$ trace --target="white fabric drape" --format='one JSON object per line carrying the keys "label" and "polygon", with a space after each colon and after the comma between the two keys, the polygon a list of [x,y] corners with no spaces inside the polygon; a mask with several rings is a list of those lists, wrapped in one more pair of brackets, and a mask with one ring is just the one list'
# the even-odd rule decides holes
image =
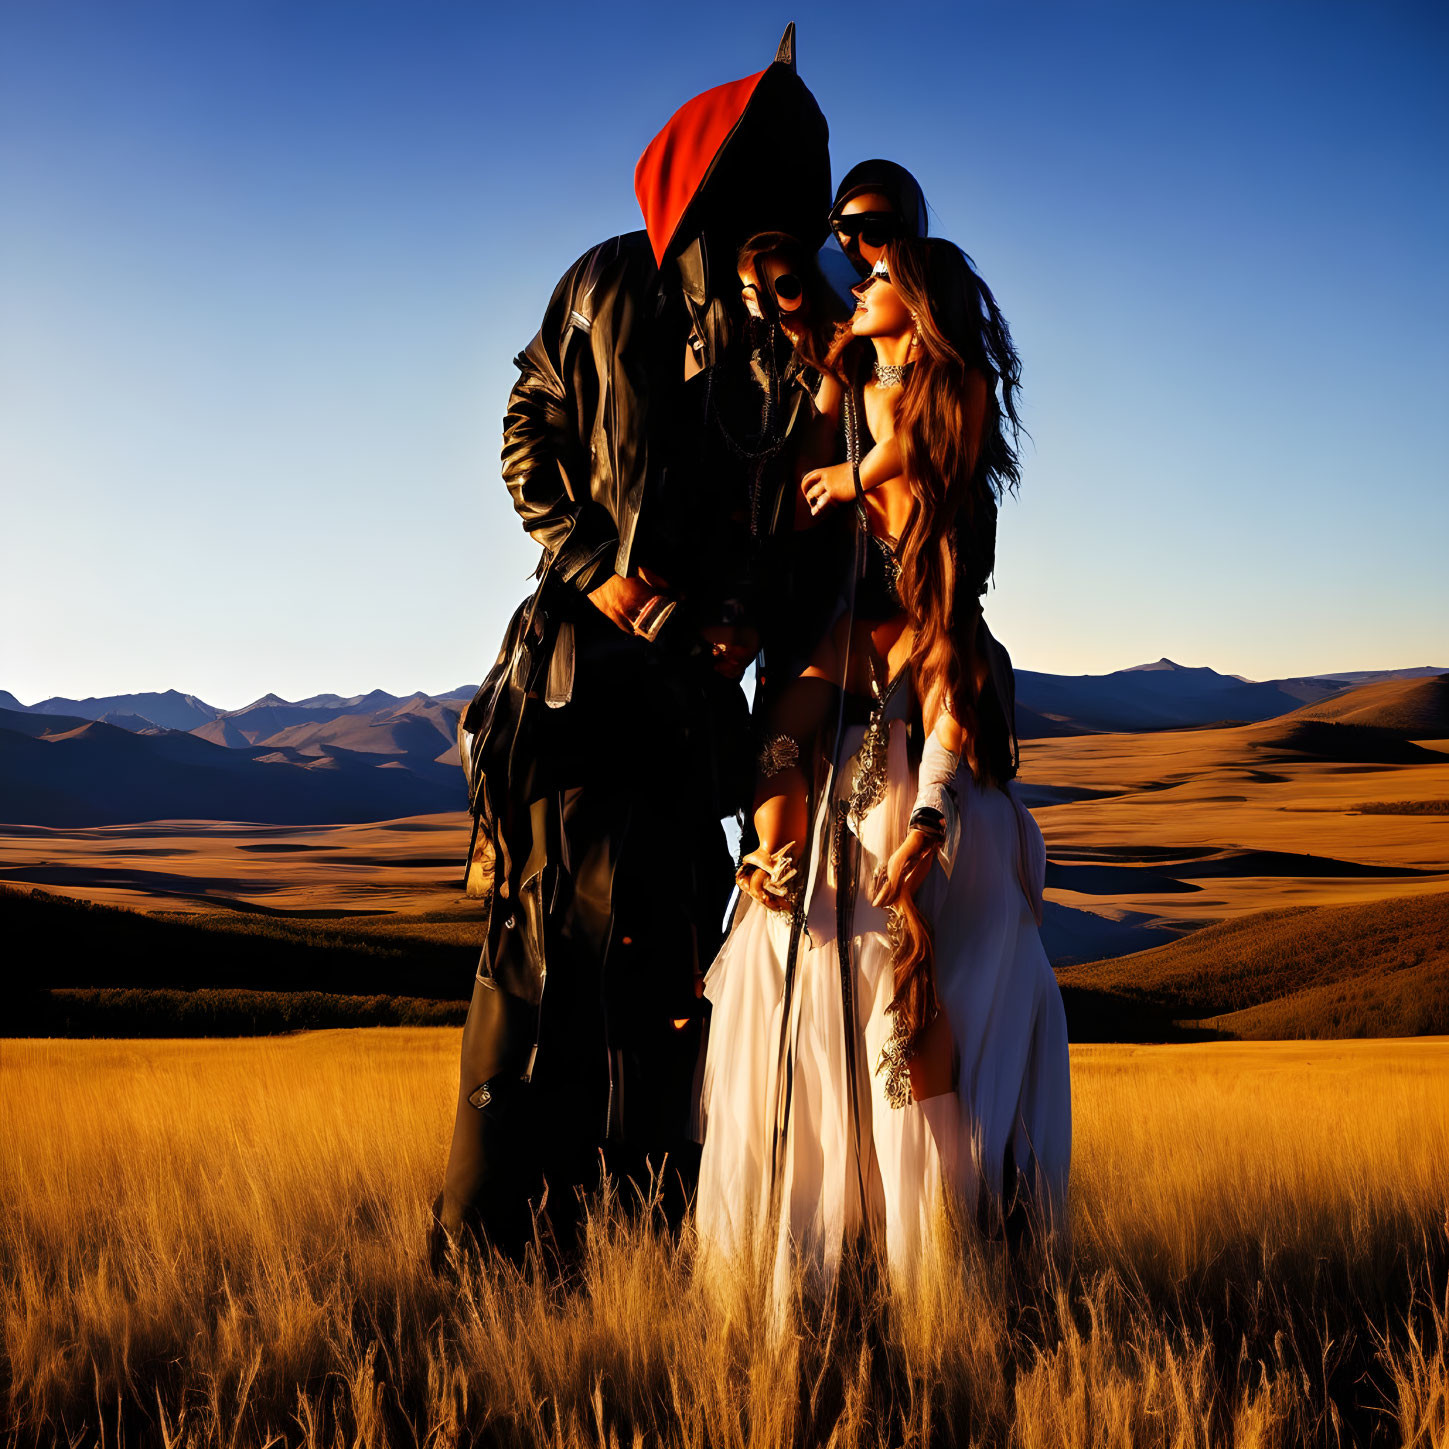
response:
{"label": "white fabric drape", "polygon": [[[934,930],[937,987],[959,1058],[958,1090],[893,1109],[876,1068],[894,1024],[887,1011],[893,985],[885,913],[869,903],[871,879],[905,835],[917,792],[906,744],[905,689],[891,702],[887,790],[860,824],[860,886],[853,915],[854,1021],[859,1077],[859,1154],[847,1082],[844,1008],[836,934],[836,885],[829,863],[828,806],[818,812],[806,921],[786,1031],[787,1066],[779,1069],[789,918],[744,897],[704,986],[713,1008],[701,1099],[704,1144],[697,1202],[698,1229],[703,1253],[768,1250],[783,1289],[797,1255],[808,1270],[833,1275],[845,1242],[863,1226],[884,1236],[890,1265],[904,1271],[915,1261],[942,1191],[956,1193],[973,1213],[980,1183],[999,1196],[1008,1140],[1042,1213],[1056,1219],[1065,1207],[1072,1123],[1066,1029],[1061,997],[1037,931],[1046,857],[1040,831],[1011,787],[981,789],[963,767],[955,779],[961,831],[948,876],[939,858],[916,898]],[[777,1221],[770,1222],[770,1162],[777,1106],[789,1089]],[[858,725],[844,734],[836,795],[847,796],[863,731]]]}

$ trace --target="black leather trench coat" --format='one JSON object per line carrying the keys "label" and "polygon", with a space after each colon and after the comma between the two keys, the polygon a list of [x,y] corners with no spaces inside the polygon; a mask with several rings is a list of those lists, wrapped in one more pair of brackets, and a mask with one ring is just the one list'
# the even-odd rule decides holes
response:
{"label": "black leather trench coat", "polygon": [[[744,807],[752,784],[752,733],[740,689],[710,674],[694,619],[682,608],[651,646],[606,627],[585,596],[612,572],[630,572],[641,531],[650,532],[650,509],[670,508],[669,474],[682,474],[686,501],[693,470],[706,465],[733,471],[734,486],[744,488],[742,467],[709,424],[709,376],[732,339],[729,313],[711,294],[704,248],[697,242],[660,272],[643,231],[608,240],[579,258],[555,288],[539,332],[516,360],[520,373],[504,420],[503,475],[525,527],[544,547],[537,591],[515,611],[489,677],[460,723],[483,856],[492,864],[492,915],[478,973],[479,992],[464,1049],[464,1086],[531,1074],[538,1047],[549,960],[549,920],[566,856],[559,775],[566,765],[569,720],[578,716],[575,687],[628,662],[598,656],[652,649],[684,678],[704,678],[713,739],[692,771],[691,793],[713,795],[714,820]],[[784,456],[766,473],[755,562],[769,582],[761,607],[767,651],[794,666],[819,628],[785,597],[793,583],[794,480]],[[785,417],[787,434],[811,406],[804,388],[791,388]],[[501,912],[511,929],[506,951],[498,951]],[[608,873],[587,883],[590,892],[608,894]]]}

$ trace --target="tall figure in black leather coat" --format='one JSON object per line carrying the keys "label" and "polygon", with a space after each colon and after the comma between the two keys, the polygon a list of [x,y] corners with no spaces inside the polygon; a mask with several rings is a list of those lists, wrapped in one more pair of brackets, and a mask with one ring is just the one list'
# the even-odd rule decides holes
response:
{"label": "tall figure in black leather coat", "polygon": [[733,872],[720,821],[742,805],[753,772],[748,711],[738,680],[747,662],[772,644],[761,561],[779,556],[762,542],[793,526],[795,478],[779,463],[804,395],[762,399],[734,264],[737,245],[757,231],[782,230],[815,247],[824,238],[830,201],[827,124],[795,69],[792,26],[771,66],[688,101],[649,145],[635,173],[646,230],[604,241],[573,264],[556,288],[538,334],[521,355],[504,427],[503,474],[525,528],[543,547],[538,593],[515,614],[493,673],[463,719],[489,872],[490,919],[463,1042],[456,1123],[443,1191],[435,1205],[434,1261],[462,1234],[479,1228],[500,1251],[516,1254],[529,1239],[547,1181],[550,1225],[566,1243],[577,1220],[576,1187],[598,1181],[600,1165],[637,1177],[662,1168],[677,1205],[691,1177],[691,1105],[704,1024],[697,984],[718,943]]}

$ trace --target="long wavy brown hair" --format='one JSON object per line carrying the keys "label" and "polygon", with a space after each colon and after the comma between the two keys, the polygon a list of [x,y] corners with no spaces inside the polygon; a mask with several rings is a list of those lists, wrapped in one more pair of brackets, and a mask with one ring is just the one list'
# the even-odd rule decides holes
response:
{"label": "long wavy brown hair", "polygon": [[[960,723],[965,736],[965,757],[978,783],[1000,785],[1017,772],[1011,666],[984,626],[980,601],[994,567],[997,506],[1002,495],[1019,487],[1019,358],[995,298],[964,252],[946,240],[905,238],[889,243],[884,254],[891,281],[914,318],[918,346],[895,412],[896,437],[914,506],[895,550],[900,564],[899,594],[914,631],[909,664],[924,717],[929,723],[943,707]],[[895,993],[891,1005],[910,1056],[937,1010],[930,927],[911,899],[901,896],[893,961]],[[838,333],[826,360],[847,387],[856,387],[868,373],[874,350],[868,339],[855,339],[846,326]]]}
{"label": "long wavy brown hair", "polygon": [[[895,550],[900,564],[899,592],[914,631],[909,667],[927,721],[945,707],[964,728],[969,766],[978,782],[1000,785],[1017,771],[1009,704],[994,678],[987,637],[982,627],[980,600],[994,567],[998,499],[1018,488],[1020,361],[995,298],[964,251],[942,238],[901,238],[888,244],[885,254],[891,282],[914,317],[918,344],[895,414],[896,438],[914,507]],[[868,339],[855,338],[845,326],[839,331],[825,360],[847,386],[856,386],[868,373],[874,350]],[[972,413],[972,394],[985,400],[978,428]]]}

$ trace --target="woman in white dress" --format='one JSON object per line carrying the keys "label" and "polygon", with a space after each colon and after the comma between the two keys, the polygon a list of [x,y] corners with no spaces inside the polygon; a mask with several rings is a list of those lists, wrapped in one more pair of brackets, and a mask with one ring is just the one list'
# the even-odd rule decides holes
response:
{"label": "woman in white dress", "polygon": [[700,1102],[704,1137],[696,1216],[702,1255],[769,1253],[781,1288],[797,1263],[830,1279],[847,1245],[883,1239],[892,1271],[909,1271],[943,1194],[999,1223],[1027,1214],[1049,1227],[1063,1219],[1070,1149],[1070,1093],[1064,1008],[1039,936],[1045,857],[1041,834],[1016,794],[1011,663],[984,625],[979,599],[993,566],[997,494],[1016,483],[1016,355],[994,299],[962,252],[945,241],[900,239],[856,290],[858,307],[833,347],[822,406],[842,412],[849,462],[808,474],[802,483],[812,511],[853,501],[857,517],[857,579],[847,608],[805,672],[784,694],[763,751],[754,825],[759,842],[740,866],[741,897],[727,938],[705,980],[713,1011]]}

